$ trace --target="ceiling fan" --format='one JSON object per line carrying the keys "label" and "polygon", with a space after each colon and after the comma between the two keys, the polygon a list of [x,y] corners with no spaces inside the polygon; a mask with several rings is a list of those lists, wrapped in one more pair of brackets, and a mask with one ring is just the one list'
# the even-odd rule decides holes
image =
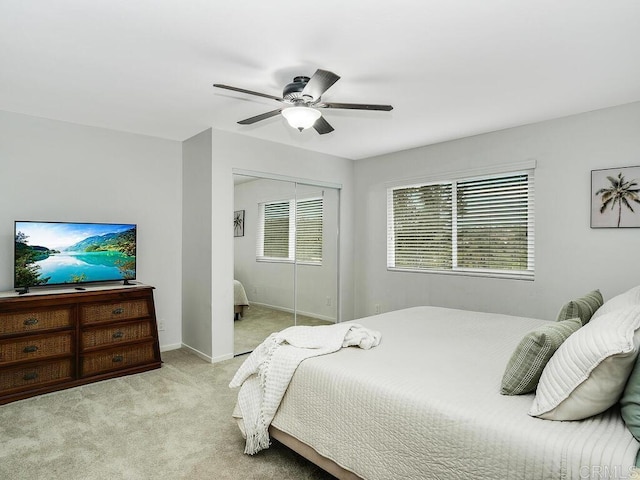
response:
{"label": "ceiling fan", "polygon": [[390,105],[363,104],[324,102],[320,98],[340,77],[334,73],[326,70],[318,69],[312,77],[302,76],[295,77],[292,82],[285,86],[281,97],[221,84],[213,84],[214,87],[221,88],[275,100],[284,104],[281,108],[239,121],[240,125],[248,125],[282,114],[291,126],[301,131],[313,127],[320,135],[332,132],[334,129],[323,117],[318,109],[340,109],[389,111],[394,108]]}

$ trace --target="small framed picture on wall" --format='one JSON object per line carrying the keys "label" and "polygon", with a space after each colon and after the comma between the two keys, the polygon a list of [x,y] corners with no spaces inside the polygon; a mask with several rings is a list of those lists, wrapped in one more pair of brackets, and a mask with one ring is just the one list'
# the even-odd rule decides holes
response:
{"label": "small framed picture on wall", "polygon": [[640,228],[640,166],[624,167],[596,170],[591,171],[591,228]]}
{"label": "small framed picture on wall", "polygon": [[234,212],[234,237],[240,237],[244,236],[244,222],[245,210],[239,210]]}

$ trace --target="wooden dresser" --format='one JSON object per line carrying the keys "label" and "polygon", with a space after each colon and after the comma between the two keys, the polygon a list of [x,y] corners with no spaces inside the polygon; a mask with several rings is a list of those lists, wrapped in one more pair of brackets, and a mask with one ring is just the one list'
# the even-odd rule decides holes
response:
{"label": "wooden dresser", "polygon": [[0,297],[0,404],[101,380],[159,368],[161,363],[152,286],[135,286],[91,289],[93,290],[38,293],[23,295],[5,295]]}

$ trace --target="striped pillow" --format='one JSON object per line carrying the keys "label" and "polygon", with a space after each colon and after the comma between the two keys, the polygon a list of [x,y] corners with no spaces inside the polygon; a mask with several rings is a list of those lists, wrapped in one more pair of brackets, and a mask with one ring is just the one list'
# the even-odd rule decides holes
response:
{"label": "striped pillow", "polygon": [[587,324],[597,309],[603,305],[604,301],[602,295],[599,290],[594,290],[579,298],[571,301],[564,305],[558,314],[557,321],[566,320],[572,318],[580,318],[583,325]]}
{"label": "striped pillow", "polygon": [[500,393],[504,395],[517,395],[535,391],[544,368],[555,352],[568,337],[583,325],[578,317],[557,322],[551,322],[541,326],[525,335],[510,358],[503,376]]}

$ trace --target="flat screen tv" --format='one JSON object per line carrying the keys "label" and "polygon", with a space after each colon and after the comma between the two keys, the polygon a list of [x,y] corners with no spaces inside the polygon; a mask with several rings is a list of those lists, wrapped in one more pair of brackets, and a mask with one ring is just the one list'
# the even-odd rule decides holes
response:
{"label": "flat screen tv", "polygon": [[35,286],[53,286],[67,284],[81,284],[99,282],[129,281],[136,278],[136,224],[129,224],[16,221],[14,232],[15,243],[14,266],[14,287],[26,289]]}

